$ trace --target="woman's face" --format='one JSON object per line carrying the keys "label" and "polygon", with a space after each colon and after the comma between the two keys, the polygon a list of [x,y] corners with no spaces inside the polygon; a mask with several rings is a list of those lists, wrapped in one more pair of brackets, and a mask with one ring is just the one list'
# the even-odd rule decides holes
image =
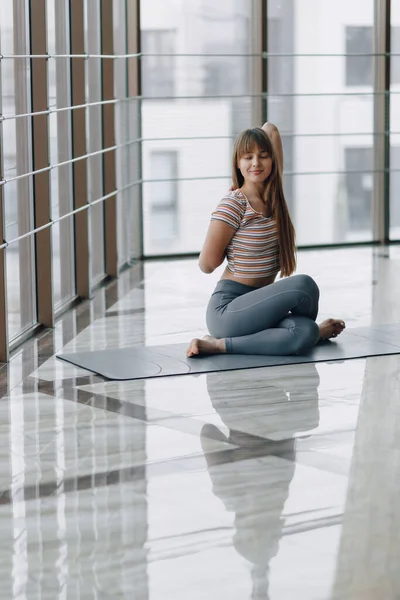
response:
{"label": "woman's face", "polygon": [[272,158],[268,152],[257,147],[254,147],[252,151],[245,154],[239,159],[238,167],[243,175],[245,181],[251,183],[262,183],[268,178],[271,173],[272,167]]}

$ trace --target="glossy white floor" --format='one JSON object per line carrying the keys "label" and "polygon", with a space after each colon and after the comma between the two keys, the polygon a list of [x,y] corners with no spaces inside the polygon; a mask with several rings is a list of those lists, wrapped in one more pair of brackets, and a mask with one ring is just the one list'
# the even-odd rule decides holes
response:
{"label": "glossy white floor", "polygon": [[[152,262],[135,269],[59,322],[55,330],[26,345],[1,372],[0,550],[1,600],[107,599],[152,600],[334,600],[394,600],[400,598],[400,505],[400,355],[325,364],[293,366],[110,383],[56,360],[53,355],[62,348],[66,350],[180,342],[205,331],[204,307],[219,275],[205,276],[198,271],[196,261]],[[331,316],[343,317],[349,326],[400,322],[400,246],[389,249],[362,248],[300,253],[298,271],[313,275],[321,288],[321,319]]]}

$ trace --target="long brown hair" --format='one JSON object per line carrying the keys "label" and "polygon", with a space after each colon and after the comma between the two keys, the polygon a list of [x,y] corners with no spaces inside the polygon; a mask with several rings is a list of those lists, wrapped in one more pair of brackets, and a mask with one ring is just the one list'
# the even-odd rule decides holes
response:
{"label": "long brown hair", "polygon": [[232,173],[233,185],[235,189],[243,187],[244,182],[244,178],[239,168],[239,161],[245,154],[250,153],[256,148],[268,153],[272,160],[272,167],[270,175],[265,181],[264,198],[265,202],[271,209],[272,216],[276,223],[279,243],[280,255],[280,270],[282,276],[288,276],[292,274],[296,268],[296,256],[295,231],[284,195],[281,175],[279,171],[275,152],[271,141],[267,134],[260,128],[246,129],[239,135],[235,141],[233,152],[232,169]]}

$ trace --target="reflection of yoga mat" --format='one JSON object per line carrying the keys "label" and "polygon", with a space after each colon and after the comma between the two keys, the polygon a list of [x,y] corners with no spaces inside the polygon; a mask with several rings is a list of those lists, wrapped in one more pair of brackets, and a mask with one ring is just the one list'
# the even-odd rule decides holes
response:
{"label": "reflection of yoga mat", "polygon": [[400,354],[400,325],[385,325],[381,326],[346,329],[335,341],[321,342],[309,354],[298,356],[270,356],[223,354],[187,359],[185,352],[188,344],[177,344],[161,346],[137,346],[126,348],[97,351],[88,351],[57,355],[58,358],[111,380],[129,380],[176,375],[191,374],[293,364],[334,361],[385,355]]}

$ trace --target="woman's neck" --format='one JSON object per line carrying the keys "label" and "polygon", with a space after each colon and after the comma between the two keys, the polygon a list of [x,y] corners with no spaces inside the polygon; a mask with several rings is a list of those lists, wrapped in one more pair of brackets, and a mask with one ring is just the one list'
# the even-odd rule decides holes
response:
{"label": "woman's neck", "polygon": [[247,196],[256,197],[262,200],[263,201],[265,201],[264,194],[265,189],[265,185],[264,183],[258,184],[249,183],[245,181],[241,188],[242,192]]}

